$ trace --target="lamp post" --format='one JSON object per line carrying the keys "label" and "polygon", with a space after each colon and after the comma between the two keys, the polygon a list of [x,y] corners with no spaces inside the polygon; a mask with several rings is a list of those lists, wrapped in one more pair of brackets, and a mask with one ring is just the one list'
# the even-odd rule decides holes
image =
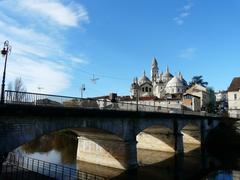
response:
{"label": "lamp post", "polygon": [[5,84],[6,68],[8,55],[11,51],[11,46],[9,45],[9,41],[5,41],[4,44],[3,49],[1,51],[2,56],[5,57],[5,60],[3,74],[2,83],[1,94],[1,98],[0,103],[3,104],[4,104],[4,98]]}
{"label": "lamp post", "polygon": [[83,92],[86,90],[85,85],[86,84],[82,84],[81,89],[80,87],[81,93],[81,98],[83,98]]}

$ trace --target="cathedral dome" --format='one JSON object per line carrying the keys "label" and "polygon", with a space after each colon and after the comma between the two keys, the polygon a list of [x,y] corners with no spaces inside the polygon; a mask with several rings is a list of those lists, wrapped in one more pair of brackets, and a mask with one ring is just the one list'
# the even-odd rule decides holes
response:
{"label": "cathedral dome", "polygon": [[150,79],[146,76],[145,71],[144,72],[143,76],[139,79],[139,83],[140,85],[146,83],[146,82],[151,83]]}
{"label": "cathedral dome", "polygon": [[174,77],[167,83],[166,87],[179,87],[184,86],[182,81],[177,77],[176,76]]}
{"label": "cathedral dome", "polygon": [[176,77],[174,77],[167,83],[166,88],[166,92],[171,94],[174,93],[183,93],[183,92],[185,89],[184,81],[175,76]]}

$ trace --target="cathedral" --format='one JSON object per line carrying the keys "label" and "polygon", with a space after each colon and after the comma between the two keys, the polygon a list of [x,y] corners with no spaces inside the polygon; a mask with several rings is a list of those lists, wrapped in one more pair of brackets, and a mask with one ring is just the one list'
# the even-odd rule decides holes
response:
{"label": "cathedral", "polygon": [[138,79],[139,78],[134,78],[134,79],[131,85],[131,96],[136,98],[138,93],[139,97],[156,97],[161,99],[167,96],[172,95],[181,95],[185,92],[187,87],[187,83],[184,79],[182,74],[180,72],[177,76],[173,76],[170,72],[168,67],[167,67],[165,72],[163,73],[164,72],[159,73],[158,63],[156,59],[157,58],[153,58],[151,70],[151,80],[147,77],[145,72],[144,70],[143,76]]}

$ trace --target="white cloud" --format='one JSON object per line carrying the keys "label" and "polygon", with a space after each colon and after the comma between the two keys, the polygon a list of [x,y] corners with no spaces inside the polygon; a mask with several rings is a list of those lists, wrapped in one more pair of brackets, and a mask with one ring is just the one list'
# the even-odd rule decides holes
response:
{"label": "white cloud", "polygon": [[197,48],[187,48],[183,50],[180,52],[180,53],[179,57],[185,59],[189,59],[189,60],[194,58],[195,55],[197,50],[195,49]]}
{"label": "white cloud", "polygon": [[28,11],[45,19],[46,20],[53,22],[58,25],[68,27],[75,27],[84,22],[87,23],[89,22],[89,18],[87,10],[81,5],[79,4],[74,4],[72,3],[67,5],[63,4],[60,0],[17,0],[19,7],[25,11]]}
{"label": "white cloud", "polygon": [[174,19],[174,20],[178,25],[182,25],[184,22],[181,18],[177,17],[175,18]]}
{"label": "white cloud", "polygon": [[[37,32],[33,29],[22,27],[18,27],[8,23],[9,22],[2,21],[0,18],[0,30],[1,28],[2,32],[0,35],[0,40],[5,41],[3,40],[8,39],[14,47],[15,53],[23,55],[33,55],[41,57],[46,57],[54,53],[58,49],[60,49],[59,44],[55,43],[54,44],[55,40],[54,39],[42,33],[38,32]],[[4,27],[8,27],[7,29]]]}
{"label": "white cloud", "polygon": [[82,57],[75,57],[71,56],[70,59],[72,62],[79,64],[88,64],[88,61]]}
{"label": "white cloud", "polygon": [[190,15],[190,13],[186,12],[184,12],[179,15],[181,18],[184,18]]}
{"label": "white cloud", "polygon": [[[68,88],[71,84],[71,70],[75,66],[70,62],[81,64],[85,64],[88,62],[79,55],[70,55],[64,46],[65,38],[60,38],[56,35],[51,33],[51,30],[43,31],[39,32],[38,27],[25,27],[20,25],[12,20],[9,16],[5,15],[6,19],[3,20],[0,15],[0,27],[1,31],[0,38],[0,48],[2,48],[1,46],[5,40],[9,40],[12,47],[12,52],[9,57],[7,69],[7,82],[12,81],[17,77],[22,77],[28,91],[36,92],[38,87],[43,87],[42,92],[55,94],[60,92]],[[2,70],[3,64],[2,58],[0,58],[0,74],[2,74]]]}
{"label": "white cloud", "polygon": [[64,67],[61,67],[59,64],[51,62],[41,61],[36,61],[26,58],[19,58],[16,60],[11,57],[9,57],[9,59],[7,69],[7,78],[8,82],[13,81],[17,77],[21,77],[29,92],[35,92],[37,91],[37,87],[41,87],[45,88],[41,91],[47,93],[57,93],[65,89],[70,83],[70,78],[71,78],[64,69]]}
{"label": "white cloud", "polygon": [[193,4],[192,0],[188,0],[187,4],[182,8],[177,16],[172,19],[179,25],[183,25],[185,20],[190,14],[190,12],[193,6]]}

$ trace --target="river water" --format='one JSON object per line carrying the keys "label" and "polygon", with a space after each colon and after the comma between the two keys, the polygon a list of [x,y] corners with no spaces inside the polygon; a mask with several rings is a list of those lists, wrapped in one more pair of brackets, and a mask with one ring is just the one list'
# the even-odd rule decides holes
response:
{"label": "river water", "polygon": [[218,128],[208,137],[206,148],[202,152],[198,146],[192,148],[192,150],[182,155],[177,156],[173,153],[169,153],[163,152],[138,149],[138,158],[139,168],[134,171],[125,171],[79,161],[76,160],[77,143],[77,136],[69,131],[62,131],[42,136],[42,137],[20,147],[14,151],[26,156],[57,164],[62,165],[107,178],[118,179],[146,179],[150,180],[155,179],[162,179],[166,180],[171,179],[205,179],[218,180],[233,179],[240,180],[240,135],[231,127],[222,126]]}

